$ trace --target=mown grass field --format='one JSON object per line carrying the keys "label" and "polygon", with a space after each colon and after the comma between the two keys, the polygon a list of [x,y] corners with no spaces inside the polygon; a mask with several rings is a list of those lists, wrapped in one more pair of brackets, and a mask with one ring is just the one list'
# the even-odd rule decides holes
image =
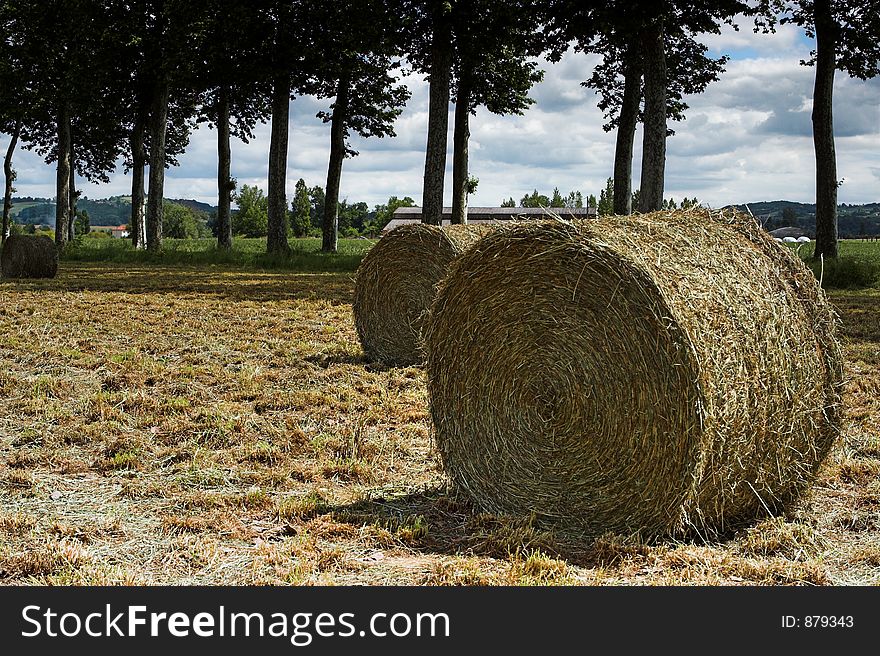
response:
{"label": "mown grass field", "polygon": [[303,253],[310,263],[304,270],[206,261],[187,262],[167,255],[160,261],[104,258],[101,262],[66,259],[55,280],[0,283],[0,584],[421,584],[607,585],[880,584],[880,287],[830,291],[841,314],[847,373],[845,435],[807,499],[788,516],[764,521],[718,542],[641,544],[622,535],[583,537],[521,519],[480,514],[448,489],[431,438],[424,373],[420,368],[391,368],[364,361],[350,316],[355,252],[343,271],[321,272],[314,253]]}

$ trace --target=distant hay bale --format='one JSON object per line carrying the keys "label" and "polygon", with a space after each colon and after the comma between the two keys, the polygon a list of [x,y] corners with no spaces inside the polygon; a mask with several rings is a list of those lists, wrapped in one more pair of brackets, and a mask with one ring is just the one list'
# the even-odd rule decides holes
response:
{"label": "distant hay bale", "polygon": [[0,267],[3,277],[10,278],[54,278],[57,272],[58,264],[58,254],[54,241],[46,236],[18,235],[12,235],[7,238],[0,256]]}
{"label": "distant hay bale", "polygon": [[425,328],[428,388],[437,444],[448,476],[486,512],[532,514],[589,532],[616,531],[646,535],[718,534],[746,521],[784,510],[805,491],[840,433],[841,352],[835,337],[836,317],[810,271],[787,249],[768,236],[748,216],[693,210],[577,222],[547,221],[524,223],[486,237],[455,261],[440,287]]}
{"label": "distant hay bale", "polygon": [[364,351],[368,357],[388,364],[405,366],[422,363],[423,358],[421,329],[424,315],[434,298],[436,285],[446,273],[450,263],[482,236],[492,231],[490,226],[458,225],[441,228],[436,226],[421,223],[401,226],[390,231],[366,254],[356,273],[353,311],[357,332]]}

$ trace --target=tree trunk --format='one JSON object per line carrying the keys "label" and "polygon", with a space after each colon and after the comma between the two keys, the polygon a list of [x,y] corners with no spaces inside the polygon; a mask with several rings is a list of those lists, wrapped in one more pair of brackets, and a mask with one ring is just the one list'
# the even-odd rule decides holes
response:
{"label": "tree trunk", "polygon": [[422,203],[422,222],[441,226],[442,220],[444,183],[446,161],[451,57],[451,28],[448,18],[442,14],[442,3],[437,3],[440,8],[435,8],[431,53],[428,127]]}
{"label": "tree trunk", "polygon": [[468,181],[469,177],[469,159],[468,145],[470,133],[469,128],[470,109],[472,94],[470,81],[466,76],[462,76],[457,89],[454,122],[453,157],[453,191],[451,224],[467,224]]}
{"label": "tree trunk", "polygon": [[339,79],[331,122],[331,144],[326,189],[323,222],[323,236],[322,251],[337,253],[338,239],[338,204],[342,169],[345,156],[345,137],[348,108],[349,84],[349,78],[346,73]]}
{"label": "tree trunk", "polygon": [[286,173],[288,149],[288,133],[290,90],[290,81],[285,75],[275,79],[273,90],[268,180],[268,219],[267,254],[285,254],[290,251],[287,236]]}
{"label": "tree trunk", "polygon": [[165,163],[165,150],[169,97],[169,85],[167,79],[162,79],[157,86],[152,109],[151,126],[151,145],[149,161],[149,184],[146,214],[146,228],[147,250],[154,252],[161,251],[163,214]]}
{"label": "tree trunk", "polygon": [[12,160],[14,151],[21,133],[21,121],[19,118],[14,126],[4,160],[5,187],[4,196],[2,220],[2,232],[0,232],[0,243],[4,243],[9,233],[10,227],[10,216],[12,201],[13,186],[15,178],[15,173],[12,167]]}
{"label": "tree trunk", "polygon": [[219,90],[217,115],[218,157],[218,199],[217,222],[218,247],[225,250],[230,250],[232,246],[231,203],[232,182],[230,173],[231,165],[230,128],[230,115],[228,89],[223,87]]}
{"label": "tree trunk", "polygon": [[69,107],[62,103],[57,120],[58,139],[57,144],[56,200],[56,213],[55,236],[56,245],[59,251],[63,250],[67,240],[67,224],[69,211],[70,189],[70,169],[71,165],[70,152],[70,143],[71,129]]}
{"label": "tree trunk", "polygon": [[837,177],[832,108],[833,92],[833,83],[836,65],[835,51],[837,46],[838,28],[832,16],[829,0],[816,0],[814,5],[816,34],[816,66],[812,115],[814,146],[816,161],[816,235],[814,257],[838,258]]}
{"label": "tree trunk", "polygon": [[628,215],[632,213],[632,165],[634,140],[638,119],[638,113],[641,97],[641,79],[642,75],[638,52],[634,45],[629,45],[626,55],[625,83],[617,129],[613,181],[614,187],[613,210],[615,215]]}
{"label": "tree trunk", "polygon": [[71,163],[70,168],[69,197],[69,208],[67,224],[68,236],[68,241],[72,243],[75,239],[75,228],[76,208],[77,194],[75,184],[75,149],[73,136],[71,134],[70,145],[70,159]]}
{"label": "tree trunk", "polygon": [[664,36],[662,24],[658,23],[645,29],[642,35],[641,44],[644,55],[644,91],[645,99],[641,178],[640,186],[639,209],[640,213],[662,210],[664,187],[667,126],[667,72],[665,58]]}
{"label": "tree trunk", "polygon": [[130,142],[132,161],[132,187],[131,191],[132,201],[129,231],[133,247],[137,249],[144,249],[146,245],[146,235],[145,230],[144,207],[145,194],[144,189],[144,179],[146,156],[144,146],[144,141],[146,122],[146,112],[140,111],[134,125],[130,138]]}

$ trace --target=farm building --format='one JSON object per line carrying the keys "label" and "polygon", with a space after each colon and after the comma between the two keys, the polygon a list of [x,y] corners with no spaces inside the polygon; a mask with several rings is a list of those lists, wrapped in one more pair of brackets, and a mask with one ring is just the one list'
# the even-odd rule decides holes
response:
{"label": "farm building", "polygon": [[[468,224],[475,224],[496,223],[509,220],[519,220],[545,218],[551,213],[567,218],[594,218],[598,215],[595,207],[583,208],[544,208],[506,207],[468,207]],[[392,219],[382,230],[383,234],[399,226],[422,222],[422,209],[418,207],[401,207],[395,211]],[[443,207],[442,226],[451,225],[452,207]]]}

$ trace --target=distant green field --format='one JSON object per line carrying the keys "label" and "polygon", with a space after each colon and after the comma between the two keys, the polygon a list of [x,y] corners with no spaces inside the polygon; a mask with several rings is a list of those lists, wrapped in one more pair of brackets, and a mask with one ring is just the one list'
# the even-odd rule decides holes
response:
{"label": "distant green field", "polygon": [[134,249],[128,239],[98,239],[89,237],[78,240],[65,251],[63,259],[73,261],[91,261],[176,264],[185,265],[224,265],[302,271],[355,271],[364,255],[375,242],[365,239],[340,239],[337,254],[321,253],[321,240],[314,238],[290,239],[291,253],[286,256],[269,256],[265,254],[266,242],[265,238],[236,238],[230,251],[218,250],[215,239],[164,239],[161,253],[152,253]]}
{"label": "distant green field", "polygon": [[[855,239],[839,240],[839,246],[840,258],[845,259],[880,264],[880,240],[876,241],[871,241]],[[803,258],[811,258],[814,251],[815,242],[812,241],[801,245],[792,245]]]}

